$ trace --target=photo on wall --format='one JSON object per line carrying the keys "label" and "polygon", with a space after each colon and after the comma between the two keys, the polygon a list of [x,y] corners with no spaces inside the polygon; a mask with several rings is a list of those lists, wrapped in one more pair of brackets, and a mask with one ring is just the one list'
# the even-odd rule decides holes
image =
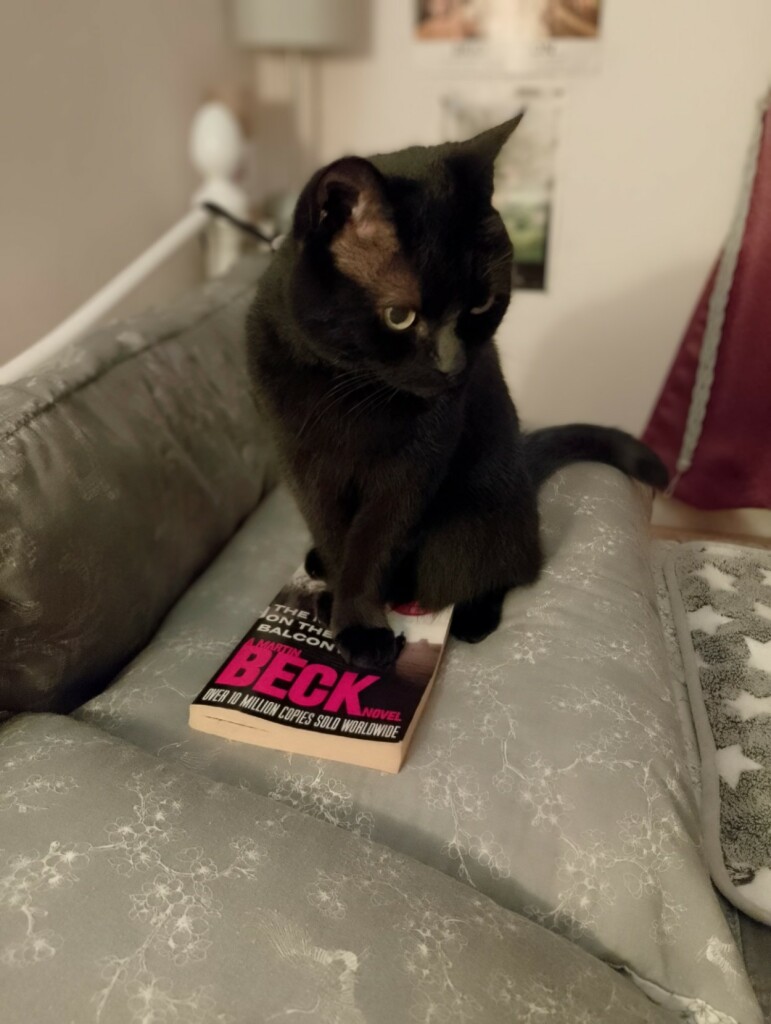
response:
{"label": "photo on wall", "polygon": [[599,71],[601,58],[602,0],[508,0],[508,5],[513,14],[511,46],[508,50],[507,67],[513,74],[577,76]]}
{"label": "photo on wall", "polygon": [[557,38],[595,39],[599,36],[601,0],[545,0],[542,17],[544,26],[550,37]]}
{"label": "photo on wall", "polygon": [[435,40],[450,41],[483,38],[487,36],[487,5],[484,1],[470,2],[466,0],[417,0],[415,34],[417,39],[423,41]]}
{"label": "photo on wall", "polygon": [[510,32],[507,27],[510,20],[506,5],[499,0],[414,0],[412,32],[417,64],[438,70],[467,70],[476,74],[502,73],[505,69]]}
{"label": "photo on wall", "polygon": [[412,32],[418,63],[438,70],[469,71],[478,76],[508,74],[515,76],[566,76],[590,73],[599,69],[602,0],[414,0]]}
{"label": "photo on wall", "polygon": [[496,97],[463,94],[449,95],[443,100],[444,130],[447,138],[457,140],[466,139],[512,116],[517,110],[526,109],[525,116],[512,137],[501,152],[496,163],[494,203],[505,224],[514,248],[517,274],[516,287],[526,290],[547,291],[549,282],[548,268],[553,229],[559,123],[563,98],[562,89],[535,86],[499,91]]}

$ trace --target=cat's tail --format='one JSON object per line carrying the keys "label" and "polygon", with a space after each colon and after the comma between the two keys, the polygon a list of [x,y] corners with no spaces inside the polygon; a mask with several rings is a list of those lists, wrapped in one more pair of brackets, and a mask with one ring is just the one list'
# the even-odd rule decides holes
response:
{"label": "cat's tail", "polygon": [[608,464],[645,483],[663,490],[668,485],[669,473],[662,461],[650,448],[627,433],[617,429],[584,424],[572,424],[538,430],[524,436],[524,447],[528,469],[536,486],[540,486],[550,475],[563,466],[578,461],[590,461]]}

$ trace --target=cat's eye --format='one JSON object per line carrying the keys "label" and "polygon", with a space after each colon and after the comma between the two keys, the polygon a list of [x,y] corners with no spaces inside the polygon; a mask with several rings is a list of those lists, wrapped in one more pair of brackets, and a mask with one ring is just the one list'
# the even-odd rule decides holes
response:
{"label": "cat's eye", "polygon": [[387,307],[383,313],[383,318],[386,326],[390,329],[396,331],[403,331],[409,329],[415,322],[417,318],[417,311],[404,307]]}
{"label": "cat's eye", "polygon": [[470,313],[474,315],[480,315],[489,311],[492,307],[495,301],[495,295],[491,294],[485,303],[481,305],[470,308]]}

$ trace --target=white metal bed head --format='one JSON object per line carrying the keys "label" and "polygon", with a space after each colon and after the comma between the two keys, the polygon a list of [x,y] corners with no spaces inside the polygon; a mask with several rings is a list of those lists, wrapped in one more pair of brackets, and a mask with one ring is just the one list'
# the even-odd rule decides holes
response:
{"label": "white metal bed head", "polygon": [[0,385],[12,383],[29,374],[45,359],[83,335],[179,249],[196,236],[205,236],[205,273],[207,278],[217,277],[226,272],[238,258],[243,242],[243,234],[224,219],[216,219],[201,204],[213,202],[240,220],[248,217],[248,199],[246,193],[233,180],[243,157],[244,145],[238,121],[225,104],[212,102],[202,107],[195,116],[190,133],[190,156],[204,182],[192,197],[193,208],[144,252],[48,334],[0,368]]}

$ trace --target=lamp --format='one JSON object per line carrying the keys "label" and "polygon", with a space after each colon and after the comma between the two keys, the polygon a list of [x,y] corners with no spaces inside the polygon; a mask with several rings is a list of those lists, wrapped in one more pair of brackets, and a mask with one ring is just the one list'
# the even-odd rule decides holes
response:
{"label": "lamp", "polygon": [[[262,147],[261,153],[268,162],[283,150],[284,154],[279,174],[283,187],[297,188],[318,163],[321,113],[319,60],[322,55],[364,50],[368,37],[370,0],[231,0],[235,40],[243,47],[262,51],[256,66],[255,85],[262,111],[263,138],[270,134],[270,126],[274,129],[272,143]],[[291,119],[286,118],[286,107],[294,107]]]}
{"label": "lamp", "polygon": [[316,52],[335,52],[355,50],[361,46],[366,29],[368,6],[367,0],[234,0],[234,20],[237,41],[242,45],[270,50]]}

